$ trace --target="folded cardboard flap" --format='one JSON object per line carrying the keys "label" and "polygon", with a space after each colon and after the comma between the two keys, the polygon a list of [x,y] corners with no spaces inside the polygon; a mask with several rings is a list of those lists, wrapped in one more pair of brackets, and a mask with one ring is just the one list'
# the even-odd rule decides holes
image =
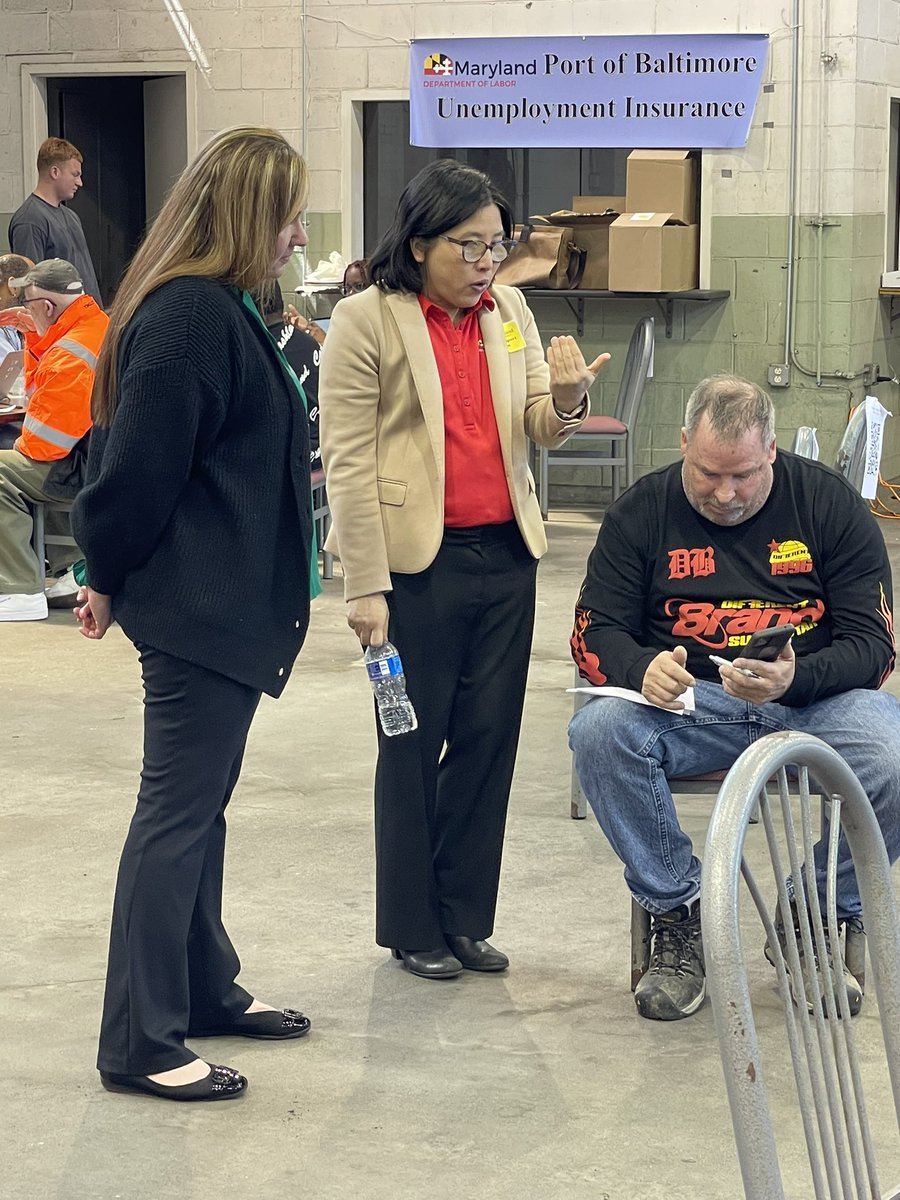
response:
{"label": "folded cardboard flap", "polygon": [[689,150],[633,150],[628,157],[626,167],[626,205],[623,211],[631,213],[653,210],[670,212],[685,225],[692,225],[696,219],[696,161]]}
{"label": "folded cardboard flap", "polygon": [[592,213],[584,212],[580,213],[569,210],[559,210],[548,215],[545,219],[551,224],[571,227],[575,230],[607,226],[620,216],[620,210],[610,210]]}
{"label": "folded cardboard flap", "polygon": [[699,226],[685,224],[671,213],[643,211],[623,214],[613,221],[609,231],[609,289],[614,291],[659,292],[692,290],[698,286]]}
{"label": "folded cardboard flap", "polygon": [[680,149],[635,149],[629,155],[629,159],[637,162],[646,161],[653,162],[657,161],[671,163],[683,162],[690,158],[691,151]]}

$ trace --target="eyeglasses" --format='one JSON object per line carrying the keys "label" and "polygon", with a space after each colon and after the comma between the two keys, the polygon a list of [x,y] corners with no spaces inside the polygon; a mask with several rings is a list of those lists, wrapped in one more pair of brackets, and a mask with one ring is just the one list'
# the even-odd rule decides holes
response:
{"label": "eyeglasses", "polygon": [[353,283],[342,283],[341,288],[341,292],[342,296],[347,296],[367,290],[369,284],[363,280]]}
{"label": "eyeglasses", "polygon": [[56,303],[47,297],[39,296],[40,297],[25,298],[23,297],[20,302],[21,304],[26,305],[40,301],[50,304],[53,309],[57,307]]}
{"label": "eyeglasses", "polygon": [[491,243],[486,243],[480,240],[461,240],[444,235],[437,236],[460,247],[463,260],[469,263],[477,263],[488,250],[494,263],[499,263],[505,260],[518,243],[513,239],[504,239]]}

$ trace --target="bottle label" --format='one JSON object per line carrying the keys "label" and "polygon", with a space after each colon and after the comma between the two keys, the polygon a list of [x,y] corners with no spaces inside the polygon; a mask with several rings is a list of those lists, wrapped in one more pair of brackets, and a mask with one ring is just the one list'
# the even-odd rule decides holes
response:
{"label": "bottle label", "polygon": [[399,655],[391,655],[390,657],[372,662],[366,664],[369,679],[373,681],[388,677],[400,675],[404,672]]}

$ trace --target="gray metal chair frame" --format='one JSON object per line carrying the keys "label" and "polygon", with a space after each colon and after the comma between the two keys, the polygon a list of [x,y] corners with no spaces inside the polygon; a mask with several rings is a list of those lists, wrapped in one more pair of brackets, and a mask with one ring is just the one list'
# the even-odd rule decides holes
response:
{"label": "gray metal chair frame", "polygon": [[[651,914],[632,897],[630,921],[630,938],[631,954],[630,985],[632,993],[650,966]],[[866,936],[863,928],[852,928],[848,926],[845,931],[843,952],[847,967],[865,992],[866,985]],[[725,773],[717,773],[716,777],[702,777],[669,780],[674,795],[718,795]],[[830,810],[830,799],[814,784],[811,793],[820,800],[820,829],[825,831]],[[792,796],[800,795],[800,781],[789,777],[788,788]],[[759,824],[758,809],[754,809],[748,824]]]}
{"label": "gray metal chair frame", "polygon": [[326,489],[324,471],[318,470],[312,473],[311,479],[312,501],[312,517],[316,530],[317,544],[322,554],[322,577],[326,580],[331,580],[333,576],[333,567],[334,555],[322,549],[332,522]]}
{"label": "gray metal chair frame", "polygon": [[[612,468],[612,496],[614,501],[623,489],[634,482],[634,429],[652,360],[654,341],[654,319],[645,316],[635,326],[627,350],[613,418],[624,427],[621,431],[609,432],[594,431],[590,427],[591,419],[560,448],[552,450],[546,447],[538,447],[538,496],[545,520],[549,511],[549,469],[551,465],[580,463]],[[606,448],[577,449],[575,444],[589,440],[606,443]]]}
{"label": "gray metal chair frame", "polygon": [[[786,937],[786,963],[762,892],[742,855],[751,812],[758,803],[767,840],[780,912],[790,911],[786,877],[804,881],[807,894],[815,895],[810,774],[819,782],[831,801],[825,921],[816,905],[797,904],[799,937],[805,961],[827,963],[826,926],[833,946],[839,945],[835,877],[839,834],[846,835],[856,870],[896,1114],[900,1119],[900,931],[890,866],[881,833],[867,796],[845,761],[825,743],[809,735],[790,732],[767,735],[742,754],[727,775],[715,805],[706,840],[701,911],[708,986],[719,1041],[746,1200],[783,1200],[784,1192],[745,969],[739,913],[740,878],[743,874],[773,951],[816,1200],[875,1200],[883,1195],[879,1187],[873,1141],[867,1118],[858,1054],[844,986],[810,988],[809,1003],[792,1004],[788,968],[795,982],[801,978],[797,939]],[[799,782],[799,825],[795,820],[787,769],[797,770]]]}
{"label": "gray metal chair frame", "polygon": [[48,507],[56,511],[67,513],[71,512],[72,502],[57,502],[47,503],[28,500],[27,502],[31,511],[33,524],[31,544],[38,564],[38,581],[39,590],[43,591],[45,582],[46,545],[65,545],[77,550],[77,542],[72,536],[60,534],[47,534],[45,530],[45,515]]}

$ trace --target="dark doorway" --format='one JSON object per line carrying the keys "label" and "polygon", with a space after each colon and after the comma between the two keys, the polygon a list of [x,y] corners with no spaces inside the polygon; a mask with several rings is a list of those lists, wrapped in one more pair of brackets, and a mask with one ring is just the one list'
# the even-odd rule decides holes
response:
{"label": "dark doorway", "polygon": [[84,158],[84,184],[70,205],[80,216],[105,305],[111,300],[123,272],[142,235],[146,219],[144,128],[144,78],[137,76],[107,76],[99,78],[77,77],[48,77],[47,84],[48,135],[64,137],[78,147]]}

